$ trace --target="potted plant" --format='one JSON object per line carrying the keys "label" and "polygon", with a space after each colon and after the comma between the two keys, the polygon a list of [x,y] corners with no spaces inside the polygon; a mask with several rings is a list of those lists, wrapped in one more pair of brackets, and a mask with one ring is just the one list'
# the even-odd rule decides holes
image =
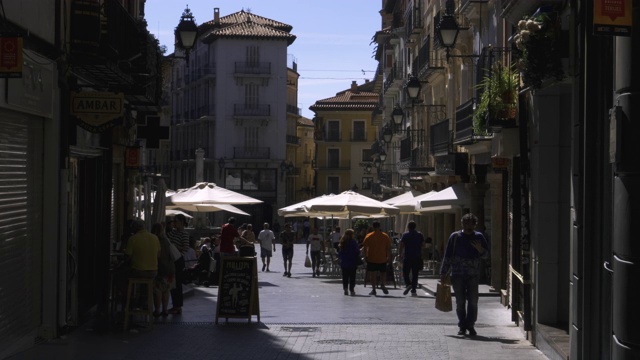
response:
{"label": "potted plant", "polygon": [[564,76],[560,54],[559,36],[560,28],[558,17],[551,12],[538,10],[532,17],[526,16],[518,22],[518,29],[514,37],[516,47],[519,51],[518,58],[518,67],[521,72],[523,82],[525,87],[540,88],[544,80],[549,79],[562,80]]}
{"label": "potted plant", "polygon": [[514,66],[504,66],[500,63],[496,63],[490,70],[489,74],[476,86],[482,91],[474,113],[473,123],[474,133],[478,135],[487,135],[487,128],[494,127],[514,126],[517,112],[517,99],[519,83],[519,75],[515,70]]}

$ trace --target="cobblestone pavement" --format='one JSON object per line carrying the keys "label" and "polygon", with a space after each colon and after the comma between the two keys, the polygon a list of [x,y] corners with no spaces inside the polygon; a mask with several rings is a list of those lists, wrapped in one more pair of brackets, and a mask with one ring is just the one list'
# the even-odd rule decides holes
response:
{"label": "cobblestone pavement", "polygon": [[[278,252],[272,263],[272,272],[259,272],[260,322],[255,315],[249,325],[246,319],[220,319],[219,325],[214,325],[217,287],[196,287],[186,300],[183,314],[160,318],[152,328],[139,328],[134,332],[123,332],[115,329],[104,335],[93,331],[89,322],[62,338],[42,343],[10,359],[95,359],[99,360],[140,359],[407,359],[548,359],[526,340],[521,330],[510,321],[511,312],[499,303],[499,297],[481,297],[476,338],[458,336],[455,312],[443,313],[434,309],[434,297],[427,291],[420,289],[418,297],[404,296],[400,285],[389,284],[389,295],[369,296],[370,287],[357,286],[355,297],[343,295],[340,278],[324,276],[313,278],[309,269],[304,268],[304,245],[296,245],[295,250],[293,274],[291,278],[283,277],[281,259]],[[427,279],[421,279],[421,283],[428,284]]]}

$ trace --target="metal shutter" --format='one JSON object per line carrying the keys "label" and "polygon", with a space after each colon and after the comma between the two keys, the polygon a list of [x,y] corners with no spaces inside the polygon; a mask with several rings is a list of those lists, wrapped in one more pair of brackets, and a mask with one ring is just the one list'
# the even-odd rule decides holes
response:
{"label": "metal shutter", "polygon": [[19,117],[0,110],[0,358],[33,344],[37,328],[41,322],[39,308],[41,301],[41,264],[42,220],[42,120],[26,116]]}

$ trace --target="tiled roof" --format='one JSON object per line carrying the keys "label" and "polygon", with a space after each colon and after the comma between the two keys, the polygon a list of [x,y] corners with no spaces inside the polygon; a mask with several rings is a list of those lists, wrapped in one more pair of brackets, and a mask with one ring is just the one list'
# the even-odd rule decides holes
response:
{"label": "tiled roof", "polygon": [[207,43],[216,39],[232,37],[241,38],[282,39],[286,39],[289,45],[295,41],[296,36],[291,34],[292,26],[241,10],[241,11],[220,18],[219,25],[216,25],[213,20],[204,23],[201,30],[208,31],[208,33],[202,37],[203,42]]}
{"label": "tiled roof", "polygon": [[340,92],[333,97],[316,101],[309,109],[313,111],[322,110],[374,110],[378,108],[378,104],[379,94],[373,92],[359,91],[354,93],[350,90],[345,90],[347,91]]}
{"label": "tiled roof", "polygon": [[310,126],[314,126],[314,125],[313,121],[305,117],[301,117],[297,120],[297,124],[300,125]]}
{"label": "tiled roof", "polygon": [[[221,27],[228,26],[244,22],[249,20],[255,23],[271,27],[282,31],[289,32],[294,28],[290,25],[260,16],[252,13],[241,10],[241,11],[228,15],[220,17],[220,21]],[[213,19],[205,23],[212,26],[215,25]]]}

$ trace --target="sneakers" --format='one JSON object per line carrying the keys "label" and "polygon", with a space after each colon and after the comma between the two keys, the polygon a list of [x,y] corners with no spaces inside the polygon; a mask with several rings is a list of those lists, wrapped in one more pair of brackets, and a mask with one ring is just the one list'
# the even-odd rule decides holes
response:
{"label": "sneakers", "polygon": [[316,276],[319,277],[320,275],[320,271],[318,270],[316,270]]}
{"label": "sneakers", "polygon": [[472,327],[470,327],[469,329],[468,327],[469,336],[476,336],[477,334],[476,330]]}
{"label": "sneakers", "polygon": [[285,271],[283,275],[283,277],[287,277],[288,276],[288,272]]}
{"label": "sneakers", "polygon": [[377,294],[375,289],[373,289],[369,294],[369,295],[376,296]]}
{"label": "sneakers", "polygon": [[386,295],[390,293],[389,292],[387,288],[383,286],[381,288],[382,292]]}
{"label": "sneakers", "polygon": [[411,293],[412,298],[413,297],[417,297],[417,292],[413,291]]}
{"label": "sneakers", "polygon": [[316,275],[315,273],[314,273],[312,273],[312,277],[314,277],[315,279]]}
{"label": "sneakers", "polygon": [[466,329],[461,327],[458,332],[457,335],[462,335],[462,336],[466,335]]}
{"label": "sneakers", "polygon": [[266,268],[266,264],[263,264],[262,268],[262,272],[264,272]]}
{"label": "sneakers", "polygon": [[344,295],[348,296],[349,294],[348,290],[346,289],[344,289]]}
{"label": "sneakers", "polygon": [[403,295],[406,295],[410,292],[408,291],[411,291],[411,286],[407,286],[405,290],[403,291]]}
{"label": "sneakers", "polygon": [[287,275],[290,279],[291,276],[291,274],[289,271]]}
{"label": "sneakers", "polygon": [[350,290],[350,294],[351,296],[355,296],[356,294],[354,290]]}

